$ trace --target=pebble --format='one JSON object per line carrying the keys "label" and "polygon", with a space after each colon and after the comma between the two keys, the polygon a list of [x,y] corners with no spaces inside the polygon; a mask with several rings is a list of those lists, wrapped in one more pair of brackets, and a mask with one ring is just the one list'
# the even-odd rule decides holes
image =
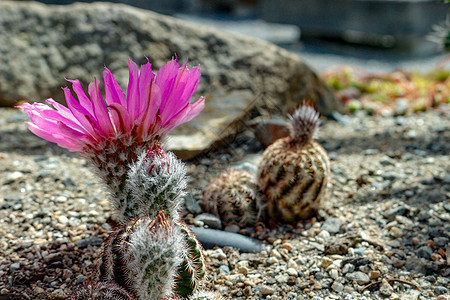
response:
{"label": "pebble", "polygon": [[274,294],[276,290],[271,286],[266,285],[262,285],[261,288],[261,293],[263,296],[272,295]]}
{"label": "pebble", "polygon": [[433,254],[433,249],[431,247],[425,246],[421,246],[417,251],[417,256],[421,258],[430,259],[432,252]]}
{"label": "pebble", "polygon": [[381,277],[381,272],[377,270],[372,270],[371,272],[370,270],[369,277],[371,280],[375,280]]}
{"label": "pebble", "polygon": [[379,290],[381,294],[387,297],[391,296],[393,292],[393,289],[391,285],[384,279],[383,279],[380,287]]}
{"label": "pebble", "polygon": [[67,294],[65,293],[63,289],[55,289],[51,294],[54,299],[65,299],[67,298]]}
{"label": "pebble", "polygon": [[321,229],[328,232],[329,233],[338,233],[342,224],[342,221],[337,218],[328,218],[323,224],[321,227]]}
{"label": "pebble", "polygon": [[82,239],[75,242],[75,245],[79,248],[85,248],[88,246],[100,246],[102,245],[104,240],[102,238],[98,237],[89,237],[91,238]]}
{"label": "pebble", "polygon": [[335,292],[339,293],[343,292],[344,288],[344,285],[341,283],[337,281],[334,281],[331,287]]}
{"label": "pebble", "polygon": [[371,281],[367,274],[366,274],[362,272],[358,271],[356,272],[349,273],[345,276],[348,278],[353,281],[357,282],[359,284],[365,284]]}
{"label": "pebble", "polygon": [[325,256],[326,257],[323,257],[320,264],[319,263],[319,267],[326,268],[332,264],[333,262],[333,260]]}
{"label": "pebble", "polygon": [[185,201],[185,205],[187,210],[192,213],[196,215],[201,213],[202,211],[202,210],[199,204],[190,191],[186,194]]}
{"label": "pebble", "polygon": [[204,213],[201,214],[195,217],[194,222],[198,222],[207,226],[210,228],[215,229],[220,229],[222,228],[222,224],[220,219],[216,216],[212,214]]}
{"label": "pebble", "polygon": [[298,275],[298,271],[297,273],[296,269],[292,268],[288,268],[286,271],[286,272],[288,275],[297,277]]}
{"label": "pebble", "polygon": [[9,270],[11,273],[16,271],[20,269],[21,267],[21,266],[20,262],[16,262],[16,263],[11,264],[9,268]]}
{"label": "pebble", "polygon": [[224,264],[221,264],[219,267],[219,272],[222,274],[229,275],[231,272],[229,266]]}
{"label": "pebble", "polygon": [[329,272],[330,277],[335,280],[338,279],[339,275],[339,271],[336,269],[331,269]]}
{"label": "pebble", "polygon": [[355,270],[355,266],[352,264],[348,263],[346,264],[345,264],[342,270],[343,275],[344,274],[352,272]]}
{"label": "pebble", "polygon": [[207,250],[205,251],[208,256],[212,258],[220,259],[224,259],[227,258],[226,254],[224,253],[222,249],[218,248],[219,249],[211,250]]}

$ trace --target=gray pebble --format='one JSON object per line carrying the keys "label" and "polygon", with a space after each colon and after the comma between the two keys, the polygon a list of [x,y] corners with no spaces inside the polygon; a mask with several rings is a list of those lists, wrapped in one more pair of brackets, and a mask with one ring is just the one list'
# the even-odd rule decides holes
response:
{"label": "gray pebble", "polygon": [[16,262],[16,263],[11,264],[9,268],[9,270],[11,273],[16,271],[20,269],[21,267],[21,266],[20,262]]}
{"label": "gray pebble", "polygon": [[103,239],[99,237],[89,237],[91,238],[82,239],[74,243],[79,248],[85,248],[90,245],[91,246],[99,246],[103,244]]}
{"label": "gray pebble", "polygon": [[433,252],[432,248],[427,246],[421,246],[417,251],[417,256],[421,258],[429,259],[431,255]]}
{"label": "gray pebble", "polygon": [[209,228],[216,229],[220,229],[222,228],[222,224],[220,219],[216,216],[212,214],[204,213],[201,214],[195,217],[194,221],[198,222],[202,222],[203,224],[208,226]]}
{"label": "gray pebble", "polygon": [[223,274],[227,275],[231,273],[230,269],[228,265],[223,264],[219,266],[219,271],[222,275]]}
{"label": "gray pebble", "polygon": [[368,275],[362,272],[358,271],[356,272],[349,273],[345,276],[348,278],[353,281],[357,282],[359,284],[365,284],[371,281]]}
{"label": "gray pebble", "polygon": [[202,210],[200,206],[197,201],[192,194],[193,193],[188,192],[185,198],[185,203],[186,209],[190,212],[194,214],[199,214],[203,211]]}
{"label": "gray pebble", "polygon": [[330,233],[338,233],[342,224],[342,221],[337,218],[332,218],[334,217],[330,218],[329,218],[322,224],[321,229],[326,231]]}

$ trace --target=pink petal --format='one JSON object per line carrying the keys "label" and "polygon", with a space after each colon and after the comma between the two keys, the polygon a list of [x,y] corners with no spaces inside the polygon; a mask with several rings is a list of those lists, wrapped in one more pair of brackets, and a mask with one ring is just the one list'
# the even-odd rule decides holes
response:
{"label": "pink petal", "polygon": [[176,60],[173,59],[160,68],[155,78],[155,83],[160,87],[161,91],[162,100],[161,107],[161,111],[165,110],[166,101],[172,92],[173,88],[174,88],[176,79],[178,74],[179,66]]}
{"label": "pink petal", "polygon": [[70,127],[63,123],[63,122],[60,121],[56,123],[62,134],[63,134],[67,137],[68,137],[74,140],[79,140],[83,139],[85,140],[90,137],[89,136],[82,132],[80,132]]}
{"label": "pink petal", "polygon": [[122,105],[122,106],[126,106],[126,96],[122,89],[121,88],[108,68],[105,68],[103,74],[105,90],[105,98],[106,102],[108,105],[112,103],[118,103]]}
{"label": "pink petal", "polygon": [[155,75],[152,71],[151,65],[149,61],[147,64],[141,66],[139,80],[139,97],[140,95],[139,104],[138,110],[139,116],[147,106],[148,95],[147,91],[149,87],[149,86],[153,81],[155,77]]}
{"label": "pink petal", "polygon": [[132,128],[132,124],[131,118],[128,112],[124,107],[117,103],[113,103],[108,106],[109,109],[110,107],[110,112],[114,117],[114,118],[118,120],[118,123],[115,123],[116,129],[118,132],[127,133],[125,132],[130,132]]}
{"label": "pink petal", "polygon": [[30,122],[26,122],[28,123],[28,127],[30,131],[39,137],[51,142],[56,143],[60,146],[69,150],[70,151],[80,151],[81,147],[75,143],[74,142],[73,140],[67,138],[60,134],[59,135],[55,134],[52,134],[38,127],[32,123]]}
{"label": "pink petal", "polygon": [[148,98],[146,102],[147,104],[144,111],[142,113],[136,123],[137,123],[141,133],[147,135],[150,129],[155,125],[157,116],[160,112],[159,109],[161,102],[161,90],[156,84],[152,83],[149,87],[147,92]]}
{"label": "pink petal", "polygon": [[129,73],[129,80],[127,92],[127,105],[126,107],[131,119],[131,120],[135,120],[139,112],[140,105],[139,100],[139,70],[137,65],[132,60],[128,59]]}
{"label": "pink petal", "polygon": [[95,78],[94,82],[89,84],[88,92],[92,100],[94,107],[94,111],[95,117],[99,125],[98,130],[103,133],[104,137],[110,137],[114,135],[114,128],[111,122],[109,114],[102,96],[101,94],[99,81]]}
{"label": "pink petal", "polygon": [[177,126],[184,123],[188,122],[200,114],[200,112],[204,109],[205,103],[205,98],[200,96],[199,100],[192,104],[189,104],[182,110],[176,115],[171,118],[166,124],[163,124],[163,127],[167,128],[166,134],[168,132]]}
{"label": "pink petal", "polygon": [[83,107],[91,114],[93,114],[93,106],[91,102],[87,96],[86,95],[79,81],[80,80],[66,80],[72,83],[72,88],[76,94],[81,105]]}
{"label": "pink petal", "polygon": [[[96,136],[96,134],[91,124],[87,119],[88,116],[91,120],[94,119],[91,114],[78,103],[72,95],[70,91],[66,86],[65,88],[63,88],[65,95],[66,100],[69,109],[77,120],[78,120],[81,126],[87,130],[92,136]],[[98,127],[98,123],[94,125]]]}

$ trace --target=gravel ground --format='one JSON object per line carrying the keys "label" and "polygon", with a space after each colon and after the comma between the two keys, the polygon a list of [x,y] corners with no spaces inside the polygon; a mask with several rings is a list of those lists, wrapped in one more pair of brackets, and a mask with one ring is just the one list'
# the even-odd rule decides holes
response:
{"label": "gravel ground", "polygon": [[[396,117],[356,115],[342,117],[339,122],[325,119],[319,140],[329,153],[333,165],[329,197],[316,218],[291,226],[273,223],[242,229],[241,232],[259,239],[267,245],[261,253],[240,253],[237,249],[228,247],[205,250],[211,285],[227,299],[446,299],[450,294],[450,115],[448,106],[420,114]],[[23,122],[27,116],[16,110],[0,108],[0,264],[0,299],[65,299],[73,287],[86,280],[103,240],[111,229],[110,220],[111,210],[107,201],[107,195],[90,171],[89,165],[77,156],[32,135]],[[209,179],[231,164],[256,161],[262,149],[249,131],[238,136],[231,144],[187,163],[191,178],[190,193],[198,200]],[[185,212],[186,221],[195,223],[193,213]]]}

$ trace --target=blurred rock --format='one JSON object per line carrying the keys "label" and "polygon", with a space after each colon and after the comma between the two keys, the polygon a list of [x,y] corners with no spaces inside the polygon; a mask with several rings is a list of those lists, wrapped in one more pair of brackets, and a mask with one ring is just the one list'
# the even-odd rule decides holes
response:
{"label": "blurred rock", "polygon": [[0,3],[0,100],[0,106],[11,106],[21,100],[42,101],[50,97],[61,102],[65,101],[60,87],[69,85],[64,78],[80,80],[85,88],[96,77],[100,79],[105,65],[111,70],[121,86],[126,89],[128,78],[127,57],[139,64],[145,63],[147,56],[156,70],[176,55],[181,63],[189,59],[189,65],[201,65],[202,76],[196,96],[206,95],[206,108],[202,115],[173,133],[169,141],[169,148],[184,158],[190,158],[227,136],[231,131],[238,131],[245,128],[250,112],[265,116],[285,116],[290,113],[305,99],[311,99],[323,115],[328,115],[333,111],[340,109],[340,103],[320,78],[296,55],[265,41],[239,36],[122,4],[98,3],[78,3],[62,6],[54,6],[31,2],[24,3],[20,2],[4,1]]}

